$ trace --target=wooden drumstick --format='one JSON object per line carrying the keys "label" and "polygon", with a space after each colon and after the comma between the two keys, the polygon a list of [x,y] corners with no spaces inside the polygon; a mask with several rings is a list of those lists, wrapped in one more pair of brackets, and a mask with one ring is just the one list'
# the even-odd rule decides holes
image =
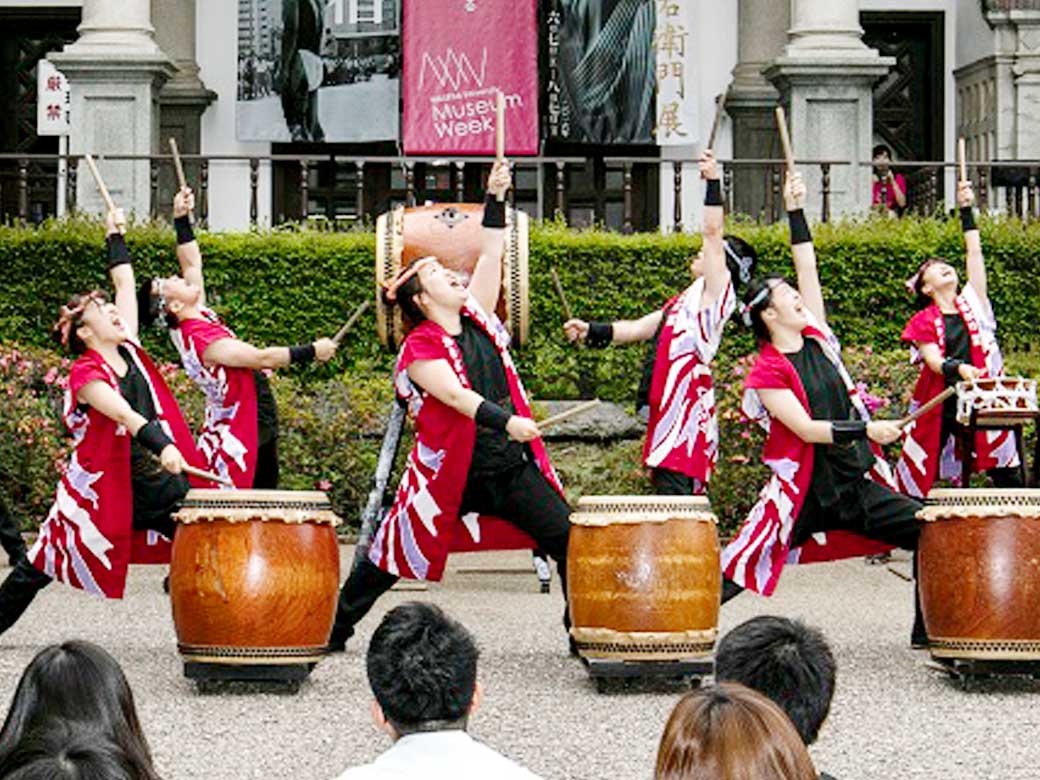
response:
{"label": "wooden drumstick", "polygon": [[779,132],[784,155],[789,173],[795,173],[795,160],[792,148],[786,120],[786,114],[782,106],[776,106],[775,113]]}
{"label": "wooden drumstick", "polygon": [[359,318],[367,311],[371,304],[371,300],[365,300],[353,313],[346,323],[340,329],[331,340],[338,346],[343,339]]}
{"label": "wooden drumstick", "polygon": [[571,418],[581,414],[597,406],[602,402],[598,399],[594,399],[583,403],[557,414],[536,422],[539,428],[543,430],[547,427],[561,423]]}
{"label": "wooden drumstick", "polygon": [[[169,145],[178,182],[179,189],[186,189],[188,185],[181,160],[177,143],[175,138],[169,137]],[[190,210],[188,215],[190,220],[194,223],[194,217],[193,210]]]}
{"label": "wooden drumstick", "polygon": [[958,161],[959,165],[960,181],[964,182],[968,181],[966,157],[966,143],[964,137],[959,137],[958,142]]}
{"label": "wooden drumstick", "polygon": [[956,386],[952,386],[947,388],[924,404],[911,414],[896,422],[897,427],[904,428],[914,422],[940,405],[956,393]]}
{"label": "wooden drumstick", "polygon": [[234,483],[228,478],[203,470],[185,464],[182,469],[186,474],[204,479],[212,482],[230,487],[235,487]]}
{"label": "wooden drumstick", "polygon": [[551,266],[550,270],[553,282],[557,293],[560,299],[565,322],[574,319],[561,282],[555,268]]}
{"label": "wooden drumstick", "polygon": [[89,168],[108,211],[111,212],[117,209],[104,182],[93,158],[91,154],[86,154],[84,158]]}
{"label": "wooden drumstick", "polygon": [[[498,90],[496,94],[496,113],[495,140],[496,146],[495,150],[496,160],[501,161],[505,159],[505,97],[502,91]],[[496,197],[499,202],[505,201],[505,193],[499,193]]]}
{"label": "wooden drumstick", "polygon": [[717,134],[720,128],[723,116],[726,96],[724,92],[716,97],[716,107],[713,124],[708,139],[706,149],[714,151]]}

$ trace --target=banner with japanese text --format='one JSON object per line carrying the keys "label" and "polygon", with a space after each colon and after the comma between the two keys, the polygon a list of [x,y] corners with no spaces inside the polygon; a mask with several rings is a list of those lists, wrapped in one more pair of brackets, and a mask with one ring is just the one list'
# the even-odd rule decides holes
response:
{"label": "banner with japanese text", "polygon": [[538,33],[536,0],[403,0],[403,145],[405,154],[494,154],[496,93],[500,90],[505,94],[506,154],[531,155],[539,153],[538,116]]}
{"label": "banner with japanese text", "polygon": [[655,138],[658,146],[689,145],[696,139],[698,124],[695,75],[691,69],[691,46],[692,4],[671,0],[657,0],[657,10],[654,40],[657,88]]}

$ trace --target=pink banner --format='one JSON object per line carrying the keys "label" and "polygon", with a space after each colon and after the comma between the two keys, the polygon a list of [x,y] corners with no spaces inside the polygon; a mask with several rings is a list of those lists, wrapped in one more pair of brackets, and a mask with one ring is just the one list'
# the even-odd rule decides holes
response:
{"label": "pink banner", "polygon": [[499,89],[506,95],[506,153],[511,155],[538,154],[538,92],[536,0],[405,0],[403,7],[403,50],[404,152],[408,154],[493,154],[495,150],[495,94]]}

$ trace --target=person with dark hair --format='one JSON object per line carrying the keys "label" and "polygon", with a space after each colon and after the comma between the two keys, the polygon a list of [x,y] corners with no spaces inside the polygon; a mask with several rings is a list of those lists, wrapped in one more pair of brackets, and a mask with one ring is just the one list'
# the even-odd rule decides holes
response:
{"label": "person with dark hair", "polygon": [[[138,717],[132,691],[118,662],[102,648],[90,642],[74,640],[45,647],[33,659],[22,674],[0,733],[0,769],[9,770],[18,757],[30,753],[37,737],[65,722],[75,729],[88,728],[118,749],[130,777],[134,780],[157,780],[149,747]],[[64,748],[69,751],[78,740],[72,739]]]}
{"label": "person with dark hair", "polygon": [[[987,277],[980,233],[974,221],[974,195],[970,181],[958,183],[958,200],[966,247],[967,284],[958,292],[959,276],[951,265],[936,257],[924,261],[906,285],[916,295],[919,309],[905,327],[901,338],[911,346],[911,361],[922,365],[914,391],[909,412],[917,409],[951,385],[984,377],[997,377],[1003,375],[1003,359],[996,337],[997,323],[988,294]],[[952,396],[941,406],[907,426],[896,474],[902,492],[917,497],[926,496],[937,479],[961,480],[962,466],[957,433],[957,396]],[[1007,429],[977,432],[974,445],[973,471],[988,472],[997,487],[1021,487],[1020,461],[1014,432]]]}
{"label": "person with dark hair", "polygon": [[400,578],[440,580],[449,551],[465,539],[471,548],[490,549],[534,543],[554,559],[563,581],[570,528],[570,510],[549,459],[508,348],[509,336],[494,313],[500,294],[506,221],[506,204],[498,199],[512,184],[507,160],[495,163],[490,176],[483,217],[483,245],[468,286],[432,256],[418,259],[403,269],[385,291],[384,299],[399,306],[413,327],[404,340],[397,360],[394,382],[398,397],[409,404],[415,419],[415,445],[408,458],[393,505],[375,533],[367,556],[356,564],[343,587],[328,649],[341,652],[358,622],[380,596]]}
{"label": "person with dark hair", "polygon": [[174,397],[153,362],[137,342],[138,325],[133,273],[123,234],[126,222],[120,209],[107,214],[109,272],[117,291],[114,305],[99,291],[73,296],[62,309],[54,331],[55,338],[75,356],[65,394],[64,420],[72,436],[73,451],[57,486],[55,500],[26,559],[18,564],[0,587],[0,634],[16,623],[40,590],[55,579],[98,596],[122,598],[129,562],[167,563],[174,529],[172,515],[190,486],[182,471],[187,459],[199,466],[192,436]]}
{"label": "person with dark hair", "polygon": [[648,410],[648,425],[642,458],[658,494],[687,495],[704,493],[718,457],[719,433],[710,366],[720,346],[724,326],[736,308],[737,288],[751,281],[758,258],[752,247],[738,237],[723,235],[724,218],[720,174],[712,151],[703,152],[698,165],[706,185],[702,250],[691,261],[691,271],[695,281],[682,293],[668,301],[664,307],[637,320],[606,323],[571,319],[563,326],[568,339],[584,341],[589,347],[602,348],[611,344],[650,340],[637,397],[637,410]]}
{"label": "person with dark hair", "polygon": [[292,142],[323,142],[325,137],[319,118],[318,90],[324,78],[324,64],[321,57],[324,31],[324,0],[282,0],[282,21],[281,54],[276,89],[280,94],[282,109]]}
{"label": "person with dark hair", "polygon": [[789,717],[806,746],[813,744],[829,712],[836,681],[836,663],[828,643],[821,632],[798,621],[781,617],[764,615],[749,620],[729,631],[718,643],[715,656],[715,681],[738,683],[763,694],[779,706]]}
{"label": "person with dark hair", "polygon": [[328,360],[336,353],[336,343],[327,338],[296,346],[259,348],[238,338],[214,311],[207,307],[202,255],[189,216],[194,206],[194,195],[188,187],[176,192],[173,213],[181,275],[144,281],[137,293],[143,326],[162,316],[187,374],[206,397],[205,421],[196,441],[208,470],[231,480],[238,489],[277,489],[279,478],[277,408],[264,370]]}
{"label": "person with dark hair", "polygon": [[29,732],[14,749],[6,754],[0,766],[0,780],[137,780],[155,776],[154,771],[149,775],[136,771],[129,756],[103,733],[89,724],[58,720]]}
{"label": "person with dark hair", "polygon": [[338,780],[373,780],[422,776],[426,780],[537,780],[534,774],[466,734],[469,717],[478,710],[484,693],[477,679],[478,649],[472,634],[434,605],[411,602],[397,607],[386,614],[371,639],[367,653],[367,675],[374,698],[371,709],[374,723],[394,740],[394,745],[369,765],[348,769]]}
{"label": "person with dark hair", "polygon": [[735,683],[721,683],[693,691],[682,697],[670,716],[661,739],[656,761],[654,780],[817,780],[817,775],[807,750],[791,722],[777,705],[761,694]]}
{"label": "person with dark hair", "polygon": [[892,156],[891,150],[886,144],[881,144],[874,147],[872,153],[874,178],[872,187],[872,206],[876,208],[882,208],[895,215],[901,215],[907,206],[907,186],[905,177],[901,174],[894,173],[891,168]]}
{"label": "person with dark hair", "polygon": [[[784,193],[791,229],[792,252],[798,285],[772,275],[752,281],[746,293],[744,315],[760,342],[759,356],[744,382],[743,412],[768,432],[762,458],[773,473],[739,533],[722,551],[724,601],[746,588],[771,596],[785,563],[821,561],[886,551],[896,546],[916,551],[919,530],[915,516],[922,504],[897,492],[891,471],[878,446],[894,443],[902,434],[895,422],[873,421],[842,361],[839,343],[827,324],[814,247],[804,211],[805,187],[799,173],[788,175]],[[918,609],[911,642],[916,645],[926,641]]]}

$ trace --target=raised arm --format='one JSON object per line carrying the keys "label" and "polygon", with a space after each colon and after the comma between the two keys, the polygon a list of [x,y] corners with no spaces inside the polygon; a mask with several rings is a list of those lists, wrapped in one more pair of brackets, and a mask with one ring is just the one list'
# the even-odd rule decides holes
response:
{"label": "raised arm", "polygon": [[707,307],[722,296],[730,277],[726,261],[723,243],[724,213],[719,169],[712,150],[705,150],[702,154],[699,163],[700,173],[706,184],[704,207],[704,221],[702,234],[703,272],[705,283],[702,307]]}
{"label": "raised arm", "polygon": [[181,454],[175,445],[163,432],[157,420],[150,421],[135,411],[125,399],[112,387],[101,381],[92,381],[83,386],[77,393],[77,399],[82,403],[89,405],[105,416],[123,426],[148,449],[158,456],[163,467],[168,471],[175,474],[181,472],[185,463]]}
{"label": "raised arm", "polygon": [[988,288],[985,265],[980,232],[975,224],[974,209],[975,198],[971,182],[962,180],[958,185],[957,195],[966,247],[966,263],[968,284],[972,286],[980,300],[987,301]]}
{"label": "raised arm", "polygon": [[822,325],[826,322],[825,308],[818,274],[816,254],[804,211],[807,191],[800,173],[796,172],[787,176],[784,189],[784,197],[790,225],[792,249],[792,253],[799,293],[805,306]]}
{"label": "raised arm", "polygon": [[510,414],[504,409],[470,389],[463,387],[454,371],[445,359],[431,360],[417,360],[410,364],[407,370],[410,379],[438,400],[463,415],[475,420],[481,425],[506,432],[515,441],[526,442],[541,437],[536,423],[529,418]]}
{"label": "raised arm", "polygon": [[208,345],[203,354],[203,361],[209,365],[221,365],[232,368],[263,369],[274,369],[283,368],[293,364],[301,364],[314,361],[325,362],[335,354],[337,346],[331,339],[323,338],[310,344],[287,347],[276,347],[258,348],[247,342],[234,338],[224,338],[215,341]]}
{"label": "raised arm", "polygon": [[886,445],[898,440],[901,436],[901,429],[893,423],[886,421],[873,421],[866,423],[858,420],[838,421],[813,420],[791,390],[785,389],[758,389],[758,395],[772,418],[780,422],[806,443],[821,444],[845,443],[866,437],[882,445]]}
{"label": "raised arm", "polygon": [[506,203],[497,199],[497,195],[506,193],[511,185],[511,177],[508,161],[502,160],[495,163],[489,176],[483,221],[481,252],[471,278],[469,290],[486,312],[493,312],[499,299],[502,277],[502,259],[505,246]]}
{"label": "raised arm", "polygon": [[106,214],[106,240],[108,255],[108,271],[115,293],[115,304],[128,334],[136,340],[139,330],[135,275],[125,241],[126,219],[122,209],[116,209]]}
{"label": "raised arm", "polygon": [[609,323],[601,322],[588,322],[578,319],[568,320],[564,325],[565,335],[569,341],[587,341],[591,347],[605,347],[613,343],[628,343],[648,340],[653,337],[662,319],[663,310],[659,309],[636,320],[622,320]]}
{"label": "raised arm", "polygon": [[205,291],[201,251],[195,236],[189,213],[194,209],[194,194],[190,188],[186,187],[179,190],[174,197],[173,213],[177,244],[176,252],[182,277],[188,282],[198,287],[200,291],[199,306],[205,306]]}

